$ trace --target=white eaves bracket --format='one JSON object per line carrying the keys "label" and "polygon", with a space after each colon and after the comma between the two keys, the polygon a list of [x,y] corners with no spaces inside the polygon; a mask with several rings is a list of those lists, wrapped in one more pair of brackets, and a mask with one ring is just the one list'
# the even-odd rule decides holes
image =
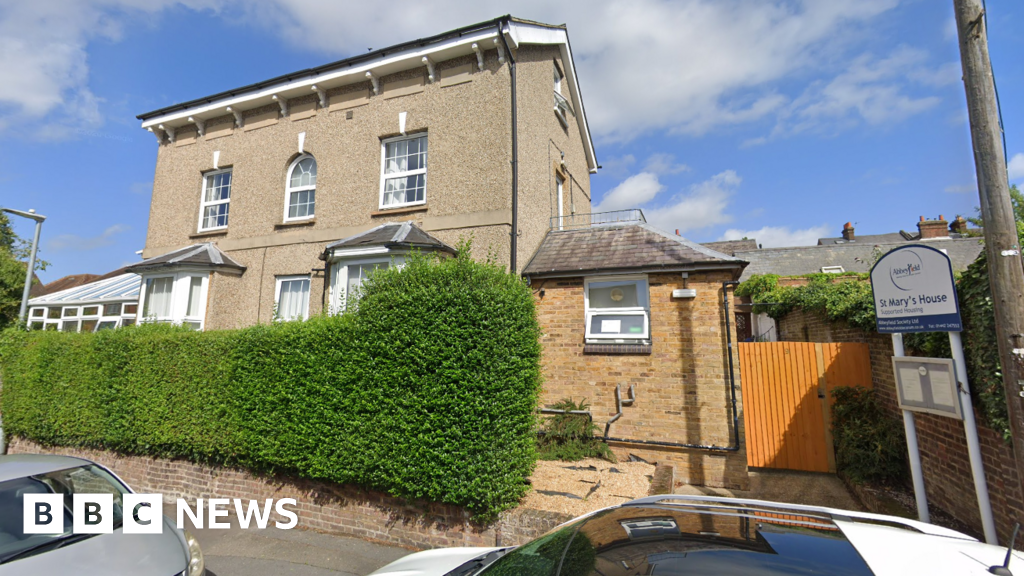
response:
{"label": "white eaves bracket", "polygon": [[286,99],[279,98],[276,94],[272,96],[272,100],[278,103],[280,108],[282,117],[286,117],[288,113],[287,103]]}
{"label": "white eaves bracket", "polygon": [[374,95],[379,95],[379,77],[375,75],[372,71],[367,71],[365,75],[367,79],[371,82],[372,88]]}
{"label": "white eaves bracket", "polygon": [[317,85],[312,85],[311,88],[314,92],[316,92],[319,98],[320,108],[328,108],[328,99],[326,90],[321,88]]}
{"label": "white eaves bracket", "polygon": [[471,46],[472,50],[476,53],[478,66],[478,69],[482,71],[484,68],[484,55],[478,44],[479,43],[474,42]]}
{"label": "white eaves bracket", "polygon": [[193,123],[197,127],[197,131],[199,136],[204,136],[205,132],[206,122],[202,119],[195,118],[191,116],[188,117],[188,121]]}
{"label": "white eaves bracket", "polygon": [[161,130],[166,134],[170,143],[174,143],[175,139],[175,129],[172,127],[166,127],[162,124],[158,125],[158,127]]}
{"label": "white eaves bracket", "polygon": [[226,111],[232,113],[235,119],[236,124],[238,128],[243,128],[244,123],[244,119],[241,111],[233,109],[231,106],[226,107]]}
{"label": "white eaves bracket", "polygon": [[430,83],[434,82],[436,78],[435,71],[435,64],[429,57],[425,56],[421,60],[427,68],[428,74],[428,79]]}

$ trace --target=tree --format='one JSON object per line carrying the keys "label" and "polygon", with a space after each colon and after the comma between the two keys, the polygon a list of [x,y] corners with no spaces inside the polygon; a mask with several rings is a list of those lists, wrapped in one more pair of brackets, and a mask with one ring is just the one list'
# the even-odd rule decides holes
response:
{"label": "tree", "polygon": [[[1019,239],[1024,238],[1024,193],[1021,192],[1016,185],[1011,185],[1009,190],[1014,217],[1016,223],[1017,235]],[[979,214],[975,217],[968,218],[968,221],[978,227],[982,227],[983,223],[980,213],[980,208],[976,207],[975,210]]]}
{"label": "tree", "polygon": [[[21,238],[15,233],[8,217],[5,213],[0,212],[0,329],[15,325],[17,321],[24,287],[26,264],[31,248],[30,244]],[[44,270],[49,264],[37,258],[35,269]]]}

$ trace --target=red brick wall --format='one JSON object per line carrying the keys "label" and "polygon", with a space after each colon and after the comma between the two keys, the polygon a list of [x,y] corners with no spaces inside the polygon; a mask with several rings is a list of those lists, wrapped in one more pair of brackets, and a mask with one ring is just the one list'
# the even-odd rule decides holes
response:
{"label": "red brick wall", "polygon": [[[917,413],[915,420],[929,505],[938,507],[981,533],[982,527],[968,455],[963,422],[939,416]],[[839,342],[865,342],[869,344],[872,366],[873,384],[885,408],[897,417],[902,418],[897,402],[894,376],[891,361],[893,353],[891,335],[870,333],[839,323],[830,324],[816,315],[795,311],[778,322],[780,339],[790,341]],[[975,410],[979,437],[992,509],[1001,543],[1008,541],[1016,520],[1024,515],[1024,505],[1012,448],[1002,440],[1001,435],[985,425]]]}
{"label": "red brick wall", "polygon": [[[728,272],[691,273],[685,286],[697,290],[697,298],[672,298],[672,290],[685,287],[679,273],[649,274],[652,354],[584,354],[584,278],[536,280],[533,285],[542,333],[544,386],[541,398],[542,405],[551,405],[564,398],[588,399],[596,422],[603,430],[605,422],[616,412],[614,389],[621,384],[624,399],[631,384],[635,384],[637,399],[633,406],[623,406],[623,416],[611,426],[611,437],[722,446],[730,446],[732,429],[722,282],[733,278]],[[670,463],[675,467],[676,478],[691,484],[745,488],[748,482],[745,449],[728,453],[703,450],[613,443],[612,447],[622,458],[632,453],[651,461]],[[739,398],[739,369],[734,357],[737,394]],[[737,435],[743,440],[742,428]]]}
{"label": "red brick wall", "polygon": [[[330,533],[361,537],[417,549],[441,547],[515,545],[530,541],[572,517],[564,514],[521,508],[503,513],[497,521],[487,526],[471,523],[466,509],[452,505],[404,500],[352,486],[277,476],[258,476],[243,470],[206,466],[185,461],[121,455],[106,451],[65,448],[45,448],[27,440],[14,438],[8,448],[8,454],[45,453],[81,457],[109,467],[138,493],[160,493],[169,501],[184,497],[192,507],[196,498],[238,498],[248,500],[294,498],[297,502],[298,527]],[[174,517],[174,507],[165,506],[165,513]]]}

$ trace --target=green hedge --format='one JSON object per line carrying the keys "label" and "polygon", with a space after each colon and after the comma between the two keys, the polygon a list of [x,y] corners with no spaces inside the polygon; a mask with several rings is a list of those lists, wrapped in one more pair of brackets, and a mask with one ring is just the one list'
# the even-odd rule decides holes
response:
{"label": "green hedge", "polygon": [[91,334],[5,331],[0,337],[0,370],[4,385],[0,399],[6,432],[49,445],[79,446],[221,464],[242,465],[261,472],[284,472],[309,478],[361,485],[399,496],[463,505],[484,518],[514,505],[525,492],[536,456],[536,406],[540,380],[540,346],[532,296],[522,280],[491,263],[477,263],[465,256],[448,259],[414,255],[403,269],[378,270],[366,283],[357,311],[342,315],[228,331],[194,332],[158,324]]}
{"label": "green hedge", "polygon": [[858,387],[840,387],[832,391],[834,402],[832,409],[832,431],[838,471],[856,482],[876,482],[893,485],[905,483],[907,473],[905,436],[900,421],[883,410],[879,405],[874,390]]}

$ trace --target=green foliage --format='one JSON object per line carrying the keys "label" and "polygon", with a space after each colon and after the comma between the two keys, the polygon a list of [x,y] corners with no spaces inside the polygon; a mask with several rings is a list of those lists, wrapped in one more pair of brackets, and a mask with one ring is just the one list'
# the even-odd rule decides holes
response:
{"label": "green foliage", "polygon": [[[30,251],[30,244],[21,239],[15,232],[6,213],[0,212],[0,330],[16,324],[24,289],[27,262]],[[44,271],[49,264],[45,261],[37,259],[35,269]]]}
{"label": "green foliage", "polygon": [[737,295],[751,297],[754,313],[765,313],[778,320],[797,308],[823,315],[830,321],[844,320],[852,326],[866,330],[874,330],[875,318],[870,283],[864,281],[868,276],[864,274],[813,274],[805,276],[807,283],[801,286],[781,286],[777,275],[768,274],[754,276],[739,285],[736,290]]}
{"label": "green foliage", "polygon": [[963,342],[972,399],[987,424],[995,430],[1001,432],[1008,443],[1011,438],[995,325],[995,314],[990,288],[986,253],[982,252],[978,259],[967,268],[958,282],[958,293],[964,330]]}
{"label": "green foliage", "polygon": [[361,485],[397,496],[464,505],[483,519],[514,505],[527,490],[526,480],[536,459],[536,407],[540,378],[540,345],[531,292],[521,279],[490,263],[473,262],[465,245],[457,258],[413,256],[404,267],[377,271],[365,282],[358,310],[339,316],[320,316],[305,322],[282,322],[231,331],[194,332],[161,324],[95,333],[27,332],[8,330],[0,333],[0,374],[4,383],[0,398],[7,432],[49,445],[96,447],[134,454],[187,458],[193,461],[244,466],[260,472],[282,472],[308,478]]}
{"label": "green foliage", "polygon": [[[612,462],[617,461],[609,446],[593,435],[599,429],[588,416],[581,414],[554,414],[545,419],[542,432],[538,440],[540,459],[547,460],[575,461],[585,458],[602,458]],[[550,407],[557,410],[578,411],[586,411],[590,408],[585,399],[576,404],[571,398],[566,398]]]}
{"label": "green foliage", "polygon": [[907,451],[904,434],[900,422],[882,410],[873,391],[862,387],[841,387],[833,390],[832,429],[838,471],[856,482],[875,482],[885,484],[899,484],[905,481],[907,474],[906,457]]}
{"label": "green foliage", "polygon": [[[1009,191],[1017,232],[1018,239],[1024,238],[1024,195],[1016,185],[1011,185]],[[984,224],[980,212],[980,208],[975,208],[979,215],[975,217],[966,218],[967,220],[979,228],[983,228]]]}

